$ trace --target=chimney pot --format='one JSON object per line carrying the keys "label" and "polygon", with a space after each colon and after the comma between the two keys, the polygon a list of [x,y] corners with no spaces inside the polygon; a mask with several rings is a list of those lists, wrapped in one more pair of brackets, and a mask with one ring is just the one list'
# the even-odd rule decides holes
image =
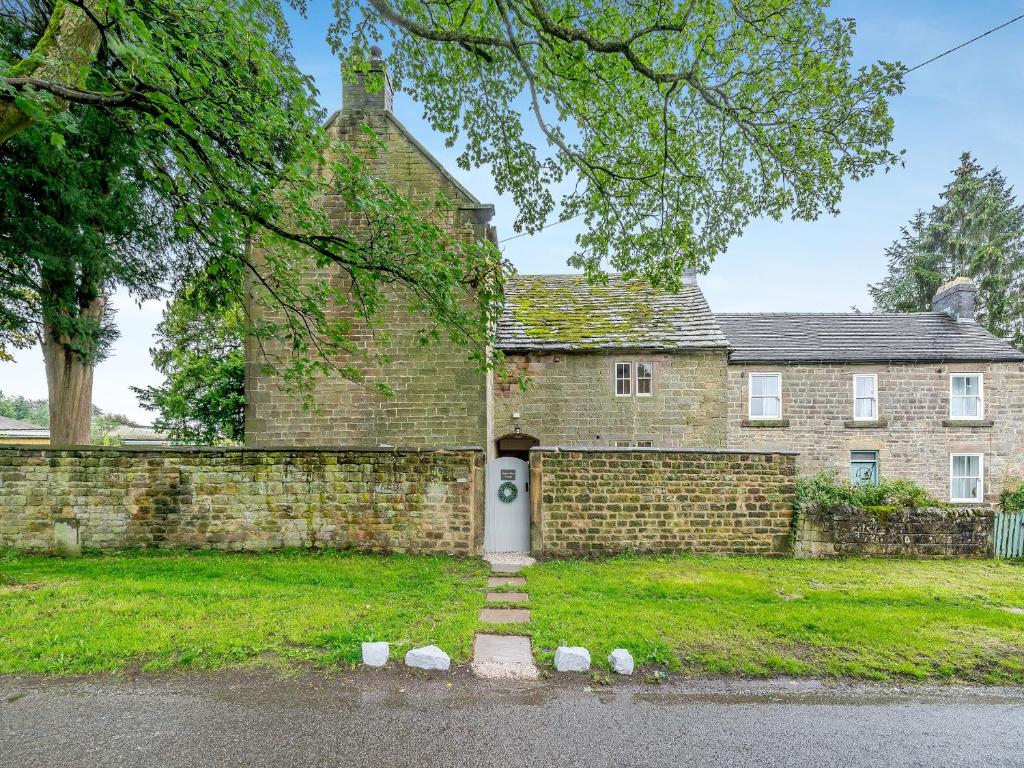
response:
{"label": "chimney pot", "polygon": [[973,281],[966,277],[961,276],[947,282],[938,289],[932,302],[932,312],[944,312],[958,322],[974,322],[977,287]]}

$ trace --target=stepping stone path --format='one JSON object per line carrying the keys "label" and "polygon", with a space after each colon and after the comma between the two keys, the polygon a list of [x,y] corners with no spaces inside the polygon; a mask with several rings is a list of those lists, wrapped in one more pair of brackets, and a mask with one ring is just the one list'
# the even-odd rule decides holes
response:
{"label": "stepping stone path", "polygon": [[[533,658],[530,636],[526,635],[513,635],[478,633],[475,637],[472,670],[477,676],[490,679],[534,680],[540,676]],[[485,556],[491,566],[492,575],[488,580],[488,588],[503,587],[526,587],[526,578],[514,575],[535,561],[524,553],[497,553]],[[488,607],[481,610],[480,621],[495,624],[527,624],[531,618],[529,609],[521,607]],[[488,603],[522,604],[528,602],[528,593],[523,590],[512,592],[487,592],[486,599]]]}

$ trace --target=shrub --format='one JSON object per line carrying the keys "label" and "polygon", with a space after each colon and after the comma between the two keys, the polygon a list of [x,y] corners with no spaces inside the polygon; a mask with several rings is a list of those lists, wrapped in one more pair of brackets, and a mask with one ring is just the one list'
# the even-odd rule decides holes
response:
{"label": "shrub", "polygon": [[890,510],[899,508],[949,506],[947,504],[931,497],[927,491],[911,481],[896,479],[881,479],[878,484],[853,485],[848,481],[839,481],[835,472],[823,472],[812,478],[797,480],[796,509],[803,512],[811,503],[826,507],[845,505],[872,510]]}
{"label": "shrub", "polygon": [[1024,511],[1024,481],[1018,481],[1015,486],[1008,484],[1001,494],[1001,507],[1003,511],[1010,512]]}

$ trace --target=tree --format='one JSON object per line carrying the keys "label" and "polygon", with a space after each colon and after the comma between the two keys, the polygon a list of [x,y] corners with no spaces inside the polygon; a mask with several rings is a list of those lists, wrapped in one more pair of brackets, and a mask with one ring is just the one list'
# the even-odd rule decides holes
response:
{"label": "tree", "polygon": [[[464,167],[491,166],[500,192],[510,192],[520,210],[516,228],[536,232],[558,207],[560,218],[583,216],[588,224],[572,263],[595,271],[604,263],[659,280],[675,280],[686,266],[705,265],[755,216],[812,218],[836,210],[845,178],[860,178],[899,161],[888,147],[892,130],[886,99],[902,90],[903,65],[881,62],[851,72],[853,19],[828,19],[823,0],[722,0],[700,4],[643,0],[629,5],[541,0],[455,0],[443,4],[422,0],[338,0],[330,40],[349,69],[365,68],[370,42],[390,37],[393,73],[422,101],[431,125],[452,140],[465,137]],[[244,103],[263,118],[268,108],[232,92],[260,90],[246,69],[266,66],[265,60],[239,67],[238,53],[252,49],[252,40],[237,29],[249,13],[271,31],[283,23],[275,3],[240,5],[214,0],[192,19],[187,2],[158,5],[161,36],[152,39],[153,20],[132,0],[104,3],[103,44],[112,51],[112,75],[98,88],[72,92],[57,79],[7,77],[8,91],[21,97],[13,107],[56,99],[128,106],[175,130],[186,120],[198,137],[228,139],[231,147],[244,146],[238,139],[266,141],[260,120],[242,121]],[[237,171],[249,158],[219,158],[215,151],[199,175]],[[547,146],[534,147],[524,133],[523,99]],[[195,85],[212,86],[216,92],[186,105],[180,97]],[[291,81],[284,89],[306,107],[308,90]],[[568,180],[576,184],[557,204],[551,186]],[[77,9],[99,13],[89,1],[61,3],[68,15]],[[272,107],[270,126],[286,117]]]}
{"label": "tree", "polygon": [[[291,62],[287,29],[277,0],[144,3],[104,2],[101,14],[95,4],[22,0],[19,13],[4,15],[0,100],[31,118],[3,146],[46,137],[56,146],[72,144],[79,112],[96,112],[139,143],[140,180],[150,195],[173,213],[174,226],[162,234],[194,242],[204,255],[184,268],[167,257],[155,265],[180,286],[215,258],[233,259],[232,280],[243,267],[284,313],[283,320],[251,329],[253,336],[285,335],[291,342],[296,389],[322,372],[356,376],[356,370],[336,367],[331,352],[356,350],[346,337],[344,323],[329,314],[326,307],[346,303],[361,317],[370,317],[382,306],[388,285],[409,288],[412,306],[484,362],[487,356],[487,331],[494,319],[503,264],[490,243],[453,241],[435,220],[440,200],[407,200],[369,173],[365,157],[378,149],[372,135],[358,146],[331,146],[321,126],[324,113],[316,103],[312,84]],[[85,85],[69,88],[66,83],[17,75],[36,58],[60,16],[73,7],[86,12],[102,33]],[[368,231],[386,234],[368,241],[331,225],[319,201],[330,194],[368,221]],[[300,279],[309,266],[333,268],[349,280],[327,280],[312,286]],[[6,345],[23,344],[28,336],[13,337],[18,326],[2,317]],[[257,240],[267,246],[258,265],[249,258],[249,243]],[[6,303],[23,303],[31,298],[0,285]],[[90,393],[81,387],[75,391],[81,413]],[[28,204],[8,220],[35,215]],[[82,430],[81,420],[68,431]]]}
{"label": "tree", "polygon": [[887,249],[888,273],[883,280],[868,287],[876,308],[882,311],[927,311],[939,286],[954,277],[968,276],[978,284],[977,321],[995,335],[1005,338],[1024,351],[1024,205],[1017,203],[1012,187],[998,169],[984,170],[969,153],[963,153],[951,181],[940,194],[940,202],[927,212],[918,211],[901,233],[901,237]]}
{"label": "tree", "polygon": [[[489,165],[500,192],[510,192],[519,209],[515,229],[535,233],[552,217],[583,217],[587,226],[570,261],[596,278],[605,266],[674,286],[686,267],[704,268],[754,216],[813,218],[836,209],[844,183],[898,163],[886,99],[902,90],[903,65],[883,62],[852,69],[853,20],[828,18],[823,0],[715,0],[703,3],[639,0],[628,5],[567,0],[450,0],[337,0],[330,38],[348,73],[369,71],[369,45],[387,37],[395,80],[421,101],[430,124],[451,142],[464,141],[461,162],[466,169]],[[161,148],[149,161],[150,184],[173,204],[178,223],[215,253],[232,255],[285,313],[284,320],[251,332],[286,336],[295,355],[285,382],[301,383],[330,372],[358,378],[357,367],[334,368],[332,352],[359,352],[328,306],[348,306],[358,318],[373,319],[394,286],[438,333],[446,333],[484,365],[493,365],[491,339],[506,266],[489,243],[454,242],[431,220],[440,200],[407,200],[370,172],[364,158],[376,148],[372,135],[360,146],[330,146],[312,85],[291,63],[282,9],[276,0],[103,0],[54,0],[44,32],[0,61],[0,138],[45,119],[59,134],[68,103],[102,111]],[[327,195],[370,220],[366,230],[387,235],[367,241],[357,232],[333,228],[319,203]],[[297,277],[306,267],[343,276],[311,286]],[[254,265],[244,247],[260,239],[269,258]],[[525,128],[535,124],[543,138],[535,145]],[[87,79],[78,64],[93,62]]]}
{"label": "tree", "polygon": [[208,444],[227,442],[241,442],[244,434],[244,398],[246,320],[240,295],[235,293],[207,296],[199,284],[193,283],[180,293],[168,307],[157,329],[158,345],[151,350],[154,366],[165,376],[165,382],[157,387],[133,388],[142,406],[159,414],[153,424],[156,429],[167,432],[170,438],[177,441]]}
{"label": "tree", "polygon": [[51,441],[56,444],[85,444],[90,440],[93,367],[104,358],[117,334],[107,299],[116,286],[125,286],[140,300],[162,296],[175,231],[168,209],[148,193],[140,158],[140,141],[101,112],[75,107],[68,116],[61,141],[55,142],[45,124],[32,127],[0,146],[0,269],[4,286],[0,294],[0,345],[22,346],[38,340],[43,350],[49,394]]}

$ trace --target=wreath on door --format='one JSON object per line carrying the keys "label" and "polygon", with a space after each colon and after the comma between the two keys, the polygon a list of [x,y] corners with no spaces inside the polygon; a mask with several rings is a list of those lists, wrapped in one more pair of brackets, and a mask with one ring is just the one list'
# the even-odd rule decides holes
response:
{"label": "wreath on door", "polygon": [[506,481],[499,486],[497,491],[498,499],[502,502],[507,504],[513,502],[518,496],[518,489],[515,483],[510,481]]}

